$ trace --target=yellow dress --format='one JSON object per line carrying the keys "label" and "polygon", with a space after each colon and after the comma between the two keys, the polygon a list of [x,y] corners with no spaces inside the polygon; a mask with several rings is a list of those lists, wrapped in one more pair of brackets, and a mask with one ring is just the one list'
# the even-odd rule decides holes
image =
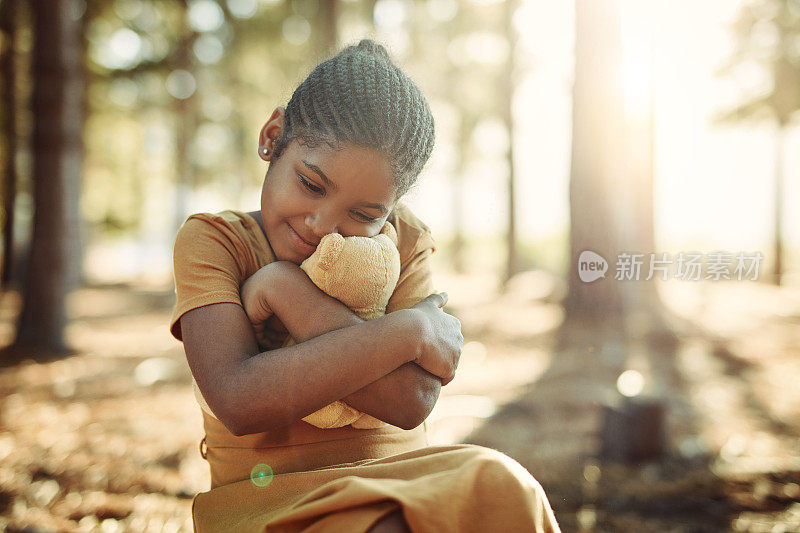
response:
{"label": "yellow dress", "polygon": [[[300,420],[277,430],[235,437],[213,414],[193,379],[194,393],[203,413],[205,434],[201,442],[201,452],[210,464],[211,488],[193,497],[192,513],[195,532],[365,532],[384,516],[400,509],[412,532],[418,532],[559,531],[553,512],[539,483],[518,462],[496,450],[474,445],[428,446],[425,423],[409,431],[392,425],[367,430],[348,427],[321,429]],[[174,251],[174,271],[177,297],[170,324],[171,333],[181,341],[180,317],[189,310],[209,304],[226,302],[240,304],[239,286],[263,265],[275,260],[265,236],[257,222],[245,212],[225,211],[215,214],[202,213],[190,216],[177,234]],[[397,231],[401,265],[400,279],[387,307],[387,313],[413,306],[433,291],[429,261],[435,247],[428,228],[406,207],[398,203],[392,221]]]}

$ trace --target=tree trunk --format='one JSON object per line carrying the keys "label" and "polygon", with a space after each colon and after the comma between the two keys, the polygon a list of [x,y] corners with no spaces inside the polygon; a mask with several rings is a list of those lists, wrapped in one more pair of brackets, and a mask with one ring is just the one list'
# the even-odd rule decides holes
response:
{"label": "tree trunk", "polygon": [[783,248],[782,226],[783,198],[784,193],[783,184],[783,154],[786,126],[783,122],[779,122],[776,134],[775,145],[775,207],[774,230],[774,259],[772,280],[775,285],[780,286],[782,282]]}
{"label": "tree trunk", "polygon": [[513,104],[514,90],[514,58],[517,39],[513,24],[513,16],[518,3],[514,0],[507,0],[505,8],[505,33],[508,37],[509,51],[506,69],[502,81],[502,92],[505,103],[503,107],[503,120],[507,130],[509,140],[507,154],[507,159],[509,171],[508,180],[508,222],[506,240],[506,249],[507,253],[506,264],[503,282],[507,283],[519,270],[519,266],[516,231],[515,186]]}
{"label": "tree trunk", "polygon": [[338,46],[338,12],[339,8],[337,0],[328,0],[320,4],[321,16],[321,37],[322,41],[320,58],[324,58],[334,54]]}
{"label": "tree trunk", "polygon": [[0,5],[0,22],[3,40],[8,44],[4,46],[0,63],[0,69],[2,81],[3,114],[2,131],[5,148],[3,152],[3,179],[2,183],[3,205],[3,246],[2,277],[0,281],[3,289],[7,288],[12,279],[12,268],[14,255],[14,244],[13,240],[17,173],[15,164],[17,148],[16,107],[16,44],[17,0],[5,0]]}
{"label": "tree trunk", "polygon": [[[599,329],[618,339],[624,338],[623,306],[619,283],[613,279],[618,247],[618,224],[614,218],[612,196],[625,170],[624,106],[621,79],[622,53],[619,2],[615,1],[598,3],[592,0],[576,0],[575,10],[576,26],[572,148],[570,189],[570,259],[567,296],[564,301],[565,319],[561,329],[561,348],[595,338]],[[582,282],[578,274],[578,258],[585,249],[601,255],[609,264],[605,277],[589,282]],[[581,333],[587,337],[576,338]]]}
{"label": "tree trunk", "polygon": [[[464,174],[467,164],[467,159],[469,155],[469,145],[471,136],[477,121],[475,116],[468,111],[461,110],[456,141],[456,149],[457,159],[452,180],[452,206],[453,238],[451,246],[451,260],[454,270],[458,273],[465,273],[467,261],[466,256],[467,242],[465,238],[464,221],[465,212],[464,208],[465,184]],[[458,78],[454,70],[451,80],[455,82]]]}
{"label": "tree trunk", "polygon": [[34,81],[33,105],[34,121],[33,145],[34,217],[30,255],[24,287],[23,306],[17,332],[16,345],[63,353],[68,351],[63,335],[67,321],[66,298],[80,277],[80,224],[79,201],[82,172],[83,147],[82,142],[84,77],[81,63],[80,20],[73,16],[71,1],[40,0],[35,2],[33,11],[34,27],[33,67]]}
{"label": "tree trunk", "polygon": [[622,217],[623,222],[619,228],[621,249],[634,253],[642,253],[642,271],[638,281],[626,281],[621,283],[624,312],[628,335],[635,337],[649,337],[663,343],[673,343],[677,341],[666,318],[667,313],[658,294],[656,281],[663,278],[663,274],[655,269],[652,278],[648,280],[651,257],[657,261],[663,260],[662,252],[655,250],[654,219],[654,134],[655,104],[653,23],[649,20],[637,30],[647,41],[648,59],[650,68],[642,87],[646,87],[647,93],[640,98],[632,94],[633,110],[628,115],[627,128],[628,169],[626,182],[611,199],[617,201],[611,208]]}
{"label": "tree trunk", "polygon": [[[173,235],[177,232],[184,222],[187,215],[187,196],[191,194],[197,182],[197,167],[189,153],[189,146],[198,125],[196,104],[197,100],[197,74],[194,67],[191,48],[194,41],[197,36],[184,19],[181,38],[178,44],[176,64],[177,70],[182,70],[191,74],[194,78],[195,85],[191,92],[174,97],[175,139],[175,151],[176,181],[175,185]],[[188,9],[184,1],[182,9]]]}

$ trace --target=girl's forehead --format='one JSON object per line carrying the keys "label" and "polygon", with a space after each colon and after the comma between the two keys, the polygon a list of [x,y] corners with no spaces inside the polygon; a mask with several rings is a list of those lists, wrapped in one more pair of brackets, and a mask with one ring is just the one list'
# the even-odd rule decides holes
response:
{"label": "girl's forehead", "polygon": [[287,150],[292,156],[296,163],[310,170],[329,185],[335,188],[361,191],[366,195],[382,197],[381,201],[391,203],[394,196],[395,185],[391,166],[387,157],[377,149],[346,142],[339,143],[335,149],[325,142],[312,146],[294,141]]}

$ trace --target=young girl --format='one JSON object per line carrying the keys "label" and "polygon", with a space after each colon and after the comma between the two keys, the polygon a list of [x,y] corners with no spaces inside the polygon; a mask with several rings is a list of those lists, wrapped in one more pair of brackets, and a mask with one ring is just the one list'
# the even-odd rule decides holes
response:
{"label": "young girl", "polygon": [[[334,532],[425,531],[559,531],[548,501],[536,480],[514,460],[497,451],[474,445],[428,446],[425,421],[442,389],[454,377],[463,341],[458,320],[441,310],[448,297],[432,289],[430,259],[435,247],[428,228],[397,200],[411,187],[432,152],[435,126],[426,100],[414,83],[395,65],[383,47],[368,39],[320,64],[294,92],[287,108],[278,107],[260,131],[258,153],[269,165],[262,190],[260,211],[191,215],[180,229],[175,242],[174,265],[177,299],[171,320],[171,334],[183,341],[197,399],[202,408],[205,434],[200,450],[211,466],[211,489],[194,497],[192,511],[195,531],[329,531]],[[387,220],[396,228],[401,262],[401,275],[384,316],[367,322],[317,288],[299,267],[326,234],[376,236]],[[300,419],[338,399],[389,424],[377,429],[336,428],[320,429]],[[289,334],[298,343],[282,347]]]}

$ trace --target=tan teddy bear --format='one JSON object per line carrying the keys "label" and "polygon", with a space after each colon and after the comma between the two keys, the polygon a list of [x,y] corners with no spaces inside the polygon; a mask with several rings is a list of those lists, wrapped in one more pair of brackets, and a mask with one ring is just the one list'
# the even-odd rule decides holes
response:
{"label": "tan teddy bear", "polygon": [[[363,319],[368,320],[382,316],[398,281],[400,270],[400,259],[397,247],[397,235],[393,226],[387,221],[380,233],[374,237],[345,237],[336,233],[324,236],[313,254],[300,265],[314,283],[327,294],[341,301]],[[333,428],[348,425],[361,429],[373,429],[387,425],[387,423],[361,412],[340,400],[334,402],[303,418],[308,423],[321,428]],[[285,345],[292,345],[295,340],[289,339]]]}

